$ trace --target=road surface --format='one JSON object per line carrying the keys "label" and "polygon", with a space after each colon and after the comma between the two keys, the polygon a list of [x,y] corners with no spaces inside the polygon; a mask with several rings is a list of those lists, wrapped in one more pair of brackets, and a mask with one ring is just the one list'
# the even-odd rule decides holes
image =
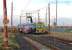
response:
{"label": "road surface", "polygon": [[20,34],[16,34],[16,38],[20,46],[20,49],[18,50],[36,50],[33,46],[26,41]]}
{"label": "road surface", "polygon": [[67,42],[63,42],[62,40],[52,37],[50,37],[46,35],[47,36],[41,35],[25,35],[28,37],[44,45],[49,46],[56,48],[58,48],[60,50],[72,50],[72,44],[68,44]]}
{"label": "road surface", "polygon": [[[16,36],[16,38],[20,46],[20,50],[54,50],[50,48],[43,45],[42,44],[35,41],[24,35],[19,33],[17,33]],[[27,35],[28,35],[28,34],[27,33]],[[32,35],[31,34],[31,36],[32,36]]]}

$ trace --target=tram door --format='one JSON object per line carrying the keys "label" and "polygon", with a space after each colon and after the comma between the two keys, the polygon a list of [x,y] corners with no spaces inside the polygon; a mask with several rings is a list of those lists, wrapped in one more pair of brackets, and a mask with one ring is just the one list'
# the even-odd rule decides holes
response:
{"label": "tram door", "polygon": [[32,17],[31,16],[27,16],[27,23],[33,23]]}

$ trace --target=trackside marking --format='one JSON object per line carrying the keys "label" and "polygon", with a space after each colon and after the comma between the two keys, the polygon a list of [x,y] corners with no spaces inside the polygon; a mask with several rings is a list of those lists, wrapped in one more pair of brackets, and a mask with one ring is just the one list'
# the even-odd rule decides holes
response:
{"label": "trackside marking", "polygon": [[33,40],[27,37],[23,37],[23,38],[33,45],[33,46],[39,50],[53,50],[49,48]]}

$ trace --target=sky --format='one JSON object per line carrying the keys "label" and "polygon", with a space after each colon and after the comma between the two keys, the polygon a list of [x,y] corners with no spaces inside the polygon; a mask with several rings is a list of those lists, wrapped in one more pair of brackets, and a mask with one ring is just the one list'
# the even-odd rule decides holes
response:
{"label": "sky", "polygon": [[[13,23],[14,23],[14,25],[16,25],[19,24],[19,18],[20,18],[20,15],[24,14],[24,12],[27,12],[27,11],[34,11],[35,12],[34,19],[35,19],[35,16],[37,16],[37,10],[40,9],[40,15],[42,19],[45,22],[45,17],[44,17],[46,12],[46,9],[48,7],[49,0],[6,0],[7,1],[7,15],[8,15],[8,18],[10,20],[10,16],[11,16],[11,3],[13,1],[13,17],[15,17],[13,18]],[[72,0],[57,0],[58,1],[58,18],[69,18],[70,19],[72,18],[72,10],[71,9],[72,9]],[[50,11],[51,13],[50,14],[51,14],[51,19],[55,18],[56,15],[56,1],[55,0],[50,0],[50,7],[51,8]],[[0,0],[0,19],[3,19],[3,0]],[[2,25],[3,23],[2,23],[2,20],[0,20],[0,24]],[[22,18],[22,23],[25,20]],[[10,23],[9,24],[10,25]],[[36,12],[35,11],[36,11]],[[44,18],[44,19],[43,19]],[[37,20],[37,19],[36,20]],[[72,23],[71,23],[72,24]]]}

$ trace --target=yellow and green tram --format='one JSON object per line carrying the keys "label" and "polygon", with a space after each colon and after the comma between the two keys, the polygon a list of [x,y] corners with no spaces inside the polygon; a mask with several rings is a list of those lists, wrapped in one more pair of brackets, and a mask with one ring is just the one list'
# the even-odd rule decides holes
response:
{"label": "yellow and green tram", "polygon": [[40,22],[36,24],[36,33],[48,33],[48,30],[44,23]]}

